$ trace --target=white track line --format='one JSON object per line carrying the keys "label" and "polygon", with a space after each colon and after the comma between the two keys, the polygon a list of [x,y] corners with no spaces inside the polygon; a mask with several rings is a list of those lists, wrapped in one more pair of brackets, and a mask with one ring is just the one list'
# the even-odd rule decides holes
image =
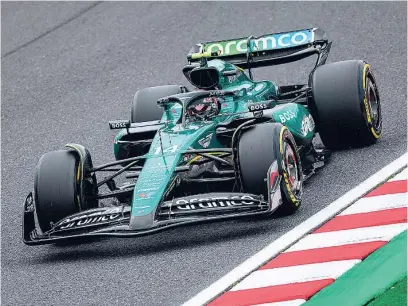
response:
{"label": "white track line", "polygon": [[349,244],[370,242],[377,241],[390,241],[392,238],[408,228],[408,224],[404,223],[394,224],[346,230],[311,234],[306,236],[296,244],[289,248],[286,252],[297,251],[320,248],[337,246]]}
{"label": "white track line", "polygon": [[365,194],[380,184],[388,180],[391,176],[407,167],[408,152],[388,165],[351,190],[322,210],[293,229],[274,241],[263,249],[211,285],[182,305],[185,306],[192,306],[205,305],[249,274],[292,245],[301,238],[318,227],[326,221],[334,216],[340,211],[349,206]]}
{"label": "white track line", "polygon": [[403,180],[407,180],[408,176],[408,169],[406,169],[404,170],[396,175],[396,176],[389,180],[392,181]]}
{"label": "white track line", "polygon": [[344,260],[342,261],[336,261],[295,266],[260,270],[255,271],[238,284],[229,291],[234,291],[259,288],[297,283],[327,279],[335,279],[361,261],[362,260]]}
{"label": "white track line", "polygon": [[354,214],[371,212],[389,209],[407,207],[408,205],[408,200],[407,193],[400,193],[398,194],[390,194],[378,196],[373,197],[363,198],[359,200],[354,204],[345,210],[338,215],[347,215]]}

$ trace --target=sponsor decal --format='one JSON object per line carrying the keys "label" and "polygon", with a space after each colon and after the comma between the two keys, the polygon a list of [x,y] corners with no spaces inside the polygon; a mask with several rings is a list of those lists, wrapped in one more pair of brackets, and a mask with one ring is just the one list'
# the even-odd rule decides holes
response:
{"label": "sponsor decal", "polygon": [[210,134],[205,137],[199,140],[198,142],[203,148],[207,148],[211,142],[213,135],[214,134]]}
{"label": "sponsor decal", "polygon": [[270,103],[262,102],[257,102],[259,103],[254,103],[248,104],[248,107],[249,111],[253,112],[262,110],[271,108],[270,107]]}
{"label": "sponsor decal", "polygon": [[128,120],[118,120],[114,121],[109,121],[109,123],[110,129],[121,129],[130,127],[130,121]]}
{"label": "sponsor decal", "polygon": [[309,116],[304,116],[302,121],[301,132],[304,135],[302,136],[306,136],[309,132],[313,132],[314,128],[315,128],[315,124],[313,119],[311,115],[307,115]]}
{"label": "sponsor decal", "polygon": [[151,191],[155,191],[158,190],[158,187],[152,187],[148,188],[138,189],[139,192],[143,193]]}
{"label": "sponsor decal", "polygon": [[281,201],[281,195],[280,184],[281,180],[279,174],[277,161],[274,161],[270,167],[268,171],[269,186],[268,184],[270,194],[269,198],[271,210],[272,210],[279,206]]}
{"label": "sponsor decal", "polygon": [[[310,30],[304,30],[298,31],[285,33],[265,35],[257,39],[253,40],[254,44],[253,51],[262,51],[294,47],[302,45],[307,44],[313,41],[313,32]],[[220,56],[228,56],[245,53],[247,52],[247,39],[245,38],[240,40],[233,40],[217,42],[208,43],[203,46],[206,51],[213,52],[220,51]]]}
{"label": "sponsor decal", "polygon": [[214,91],[209,91],[210,98],[212,96],[223,96],[227,93],[225,91],[221,90],[216,90]]}
{"label": "sponsor decal", "polygon": [[[231,96],[236,95],[237,91],[237,90],[226,91],[224,90],[213,90],[208,92],[210,97],[219,96]],[[251,85],[248,84],[249,88]]]}
{"label": "sponsor decal", "polygon": [[149,196],[147,193],[143,192],[137,195],[141,198],[148,198]]}
{"label": "sponsor decal", "polygon": [[242,206],[247,205],[252,205],[260,201],[249,195],[241,195],[239,196],[222,196],[216,197],[200,198],[180,199],[176,200],[174,204],[171,205],[172,209],[178,210],[180,211],[195,210],[224,207]]}
{"label": "sponsor decal", "polygon": [[86,225],[94,225],[101,224],[115,220],[119,219],[122,214],[122,207],[117,207],[101,211],[91,212],[87,214],[82,214],[78,216],[69,217],[64,219],[56,224],[55,229],[62,230],[69,229]]}
{"label": "sponsor decal", "polygon": [[270,188],[272,194],[272,191],[275,191],[276,188],[275,183],[277,179],[279,176],[279,174],[277,170],[273,171],[271,171],[269,176]]}
{"label": "sponsor decal", "polygon": [[282,123],[283,123],[292,119],[296,117],[295,113],[291,110],[288,110],[281,114],[279,114],[279,118],[281,122]]}
{"label": "sponsor decal", "polygon": [[165,179],[165,175],[156,175],[153,177],[150,176],[146,177],[142,178],[144,179],[139,178],[139,180],[143,182],[143,184],[149,184],[147,185],[152,186],[155,188],[159,189],[163,183],[163,182]]}

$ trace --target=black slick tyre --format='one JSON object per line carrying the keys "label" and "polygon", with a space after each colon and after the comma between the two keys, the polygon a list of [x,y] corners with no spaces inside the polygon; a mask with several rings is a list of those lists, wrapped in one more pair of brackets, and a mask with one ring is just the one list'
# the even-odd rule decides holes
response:
{"label": "black slick tyre", "polygon": [[45,232],[51,229],[51,223],[55,223],[64,218],[80,211],[79,203],[80,191],[80,183],[77,179],[79,170],[79,162],[76,158],[75,154],[66,150],[61,150],[46,153],[40,159],[37,166],[34,184],[35,206],[40,229]]}
{"label": "black slick tyre", "polygon": [[269,168],[274,161],[278,162],[279,173],[282,177],[280,186],[283,204],[278,207],[276,213],[280,215],[288,215],[292,214],[300,207],[302,198],[303,188],[303,179],[302,168],[300,158],[296,149],[296,143],[291,133],[286,127],[279,123],[265,123],[257,125],[253,128],[243,132],[239,141],[238,148],[239,164],[241,177],[245,192],[263,195],[265,200],[268,200],[269,194],[268,185],[266,180]]}
{"label": "black slick tyre", "polygon": [[316,69],[311,78],[311,84],[313,98],[310,103],[311,112],[315,118],[317,128],[324,145],[329,148],[336,149],[342,149],[352,147],[359,147],[373,144],[380,138],[382,130],[382,120],[380,98],[379,93],[374,76],[369,65],[365,62],[360,60],[352,60],[332,63],[320,66]]}
{"label": "black slick tyre", "polygon": [[165,85],[163,86],[159,86],[142,89],[136,92],[132,105],[131,110],[131,123],[137,123],[149,121],[160,120],[163,114],[163,109],[157,105],[157,100],[164,97],[177,94],[182,93],[183,87],[176,85]]}

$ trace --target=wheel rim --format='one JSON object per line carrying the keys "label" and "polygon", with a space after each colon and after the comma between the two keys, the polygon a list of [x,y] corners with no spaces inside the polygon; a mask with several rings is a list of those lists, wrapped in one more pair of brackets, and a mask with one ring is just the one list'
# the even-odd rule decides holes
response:
{"label": "wheel rim", "polygon": [[375,87],[372,81],[368,77],[367,82],[367,96],[369,108],[370,116],[372,120],[373,127],[374,127],[377,131],[380,123],[380,104]]}
{"label": "wheel rim", "polygon": [[295,153],[292,148],[289,144],[285,143],[285,161],[286,171],[288,175],[288,179],[290,187],[293,192],[295,192],[298,190],[299,182],[299,174],[297,162]]}

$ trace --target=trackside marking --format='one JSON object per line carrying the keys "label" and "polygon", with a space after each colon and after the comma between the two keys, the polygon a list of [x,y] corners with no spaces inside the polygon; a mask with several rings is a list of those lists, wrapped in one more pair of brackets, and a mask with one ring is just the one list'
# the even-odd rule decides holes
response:
{"label": "trackside marking", "polygon": [[370,212],[348,215],[337,216],[319,228],[313,233],[319,233],[333,231],[337,231],[358,228],[377,226],[390,224],[403,223],[407,223],[407,214],[408,210],[405,206],[400,208],[395,208],[386,210]]}
{"label": "trackside marking", "polygon": [[[407,167],[408,152],[388,165],[314,215],[293,229],[271,243],[263,249],[185,303],[184,306],[192,306],[205,305],[214,300],[210,305],[253,305],[272,302],[289,301],[300,299],[307,299],[316,292],[331,283],[333,279],[283,285],[291,290],[284,290],[278,286],[239,291],[230,291],[215,299],[219,295],[235,285],[241,280],[280,253],[293,245],[303,237],[351,205],[376,187]],[[335,246],[350,243],[355,243],[379,241],[387,241],[395,235],[407,228],[406,224],[398,224],[364,228],[372,236],[368,239],[361,236],[347,237],[347,239],[333,236],[335,232],[322,233],[309,235],[298,244],[296,248],[292,247],[290,251],[303,250],[314,248]],[[332,237],[336,238],[337,243],[320,243],[315,239],[311,239],[315,246],[311,248],[301,242],[311,236],[325,235],[318,239],[326,239]],[[361,229],[347,230],[358,235]],[[305,293],[305,286],[312,288]],[[298,291],[303,288],[303,292]]]}
{"label": "trackside marking", "polygon": [[258,270],[260,270],[291,266],[325,262],[346,260],[357,259],[361,259],[366,257],[375,250],[387,243],[384,241],[373,241],[375,242],[360,243],[331,247],[319,248],[301,251],[285,252],[282,253],[265,265]]}
{"label": "trackside marking", "polygon": [[253,305],[254,306],[298,306],[304,303],[306,301],[302,299],[298,299],[296,300],[280,302],[277,302],[261,304]]}
{"label": "trackside marking", "polygon": [[363,198],[359,200],[354,204],[339,214],[338,216],[353,214],[363,213],[373,211],[377,211],[395,208],[408,207],[408,199],[406,193],[398,193],[400,194],[383,195],[375,197]]}
{"label": "trackside marking", "polygon": [[407,181],[399,180],[397,181],[389,182],[385,183],[371,192],[366,195],[365,197],[371,197],[388,194],[402,193],[406,193],[408,190],[407,185]]}
{"label": "trackside marking", "polygon": [[362,260],[347,260],[345,261],[338,261],[304,265],[288,267],[259,270],[252,273],[240,283],[232,288],[230,291],[246,290],[246,289],[267,287],[295,283],[300,283],[310,281],[326,279],[335,279],[351,268],[353,266]]}
{"label": "trackside marking", "polygon": [[408,173],[408,169],[407,169],[403,170],[403,171],[399,173],[394,177],[389,180],[390,182],[393,181],[403,180],[407,181]]}
{"label": "trackside marking", "polygon": [[333,282],[335,279],[326,279],[324,280],[320,280],[301,283],[296,283],[287,285],[283,285],[261,288],[231,292],[227,292],[217,299],[208,304],[210,306],[248,306],[252,305],[276,302],[298,300],[296,299],[306,300],[320,290]]}
{"label": "trackside marking", "polygon": [[395,224],[363,228],[353,229],[341,231],[311,234],[306,236],[295,245],[288,249],[288,251],[295,251],[326,247],[336,246],[348,244],[377,241],[389,241],[395,236],[408,228],[407,223],[402,223],[400,224]]}

